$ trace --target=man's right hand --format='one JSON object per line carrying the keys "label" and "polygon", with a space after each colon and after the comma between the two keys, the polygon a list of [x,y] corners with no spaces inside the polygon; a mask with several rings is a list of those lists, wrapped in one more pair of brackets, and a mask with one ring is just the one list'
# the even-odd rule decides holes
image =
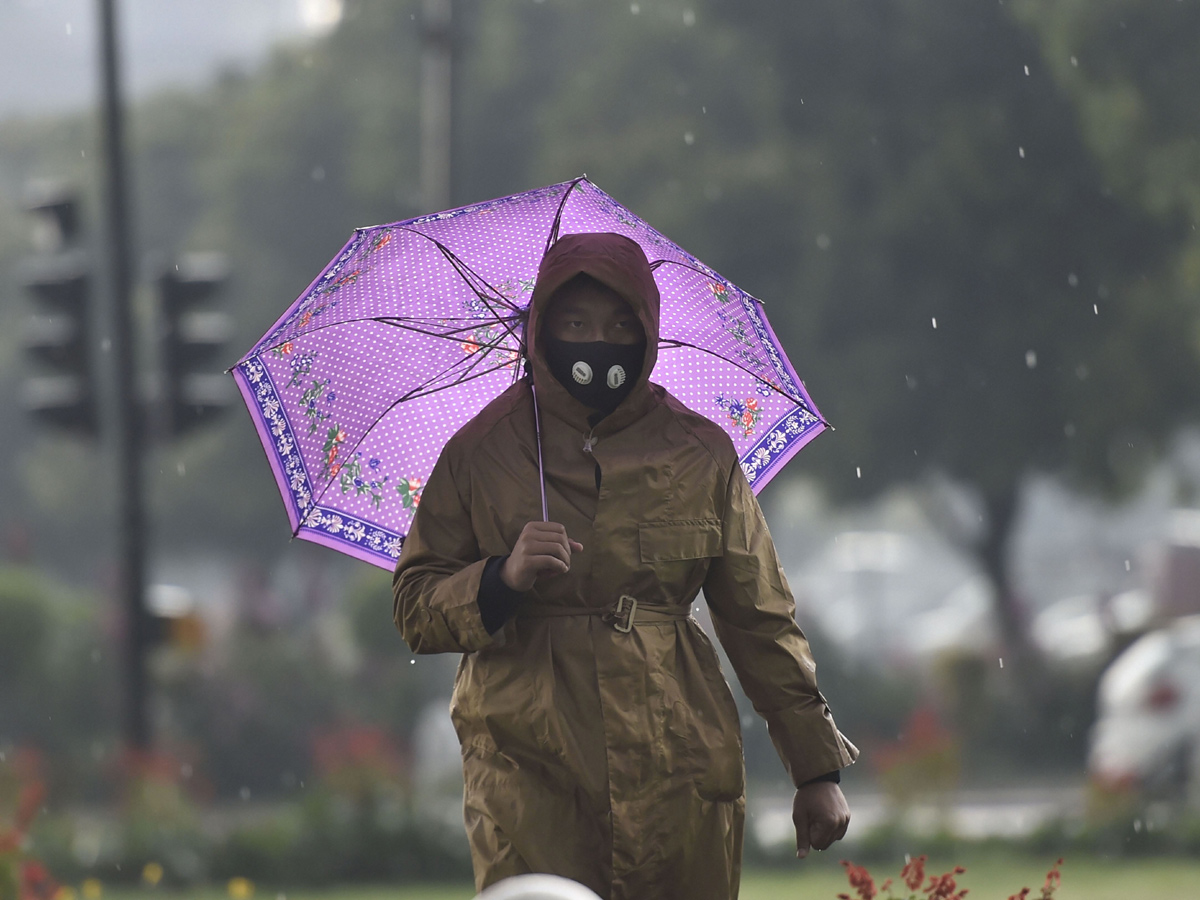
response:
{"label": "man's right hand", "polygon": [[582,551],[582,545],[570,539],[563,525],[551,522],[529,522],[523,529],[510,555],[501,568],[500,579],[511,589],[522,592],[530,590],[541,575],[560,574],[569,571],[572,552]]}

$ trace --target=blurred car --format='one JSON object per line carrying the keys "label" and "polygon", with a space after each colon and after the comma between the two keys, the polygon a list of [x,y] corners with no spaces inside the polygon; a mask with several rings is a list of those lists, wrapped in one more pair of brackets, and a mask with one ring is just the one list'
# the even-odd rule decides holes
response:
{"label": "blurred car", "polygon": [[1090,776],[1101,785],[1120,788],[1133,788],[1152,796],[1200,802],[1200,615],[1181,618],[1138,639],[1111,663],[1099,682],[1098,718],[1093,730],[1088,767]]}

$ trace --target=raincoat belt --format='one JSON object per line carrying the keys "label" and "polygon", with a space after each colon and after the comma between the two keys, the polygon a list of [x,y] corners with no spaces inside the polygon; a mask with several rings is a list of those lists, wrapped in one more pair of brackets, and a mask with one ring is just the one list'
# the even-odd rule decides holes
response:
{"label": "raincoat belt", "polygon": [[517,612],[518,617],[543,618],[575,616],[596,616],[608,623],[618,632],[629,633],[635,625],[659,624],[690,618],[690,608],[686,607],[639,603],[635,598],[623,594],[615,605],[604,607],[584,607],[562,606],[532,603],[522,605]]}

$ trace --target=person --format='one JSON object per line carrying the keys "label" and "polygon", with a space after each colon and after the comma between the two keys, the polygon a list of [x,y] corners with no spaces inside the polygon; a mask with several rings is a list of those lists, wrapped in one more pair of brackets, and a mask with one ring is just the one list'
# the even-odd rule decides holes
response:
{"label": "person", "polygon": [[690,612],[702,588],[717,635],[797,788],[794,804],[798,856],[843,836],[850,815],[836,775],[858,755],[840,733],[816,684],[814,663],[763,517],[726,432],[649,380],[659,349],[659,294],[647,259],[637,243],[617,234],[578,234],[561,237],[542,258],[524,327],[529,376],[491,402],[447,443],[429,479],[394,574],[394,621],[413,652],[461,652],[450,711],[462,748],[465,822],[478,890],[512,875],[534,872],[570,877],[610,900],[727,900],[738,895],[744,820],[744,766],[738,712],[713,647]]}

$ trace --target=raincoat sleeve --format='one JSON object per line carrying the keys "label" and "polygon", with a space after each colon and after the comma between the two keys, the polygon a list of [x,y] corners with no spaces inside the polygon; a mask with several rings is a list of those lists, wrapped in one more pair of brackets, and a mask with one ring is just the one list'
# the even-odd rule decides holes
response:
{"label": "raincoat sleeve", "polygon": [[393,577],[394,621],[408,645],[415,653],[474,652],[494,642],[484,626],[477,599],[486,561],[480,554],[471,520],[469,498],[464,498],[448,453],[444,452],[426,483],[413,524],[406,537]]}
{"label": "raincoat sleeve", "polygon": [[765,718],[773,742],[795,786],[851,764],[859,753],[837,729],[826,701],[817,688],[815,664],[807,641],[794,617],[794,602],[759,505],[736,461],[728,485],[723,521],[723,555],[712,560],[703,588],[717,633],[744,690],[757,712]]}

